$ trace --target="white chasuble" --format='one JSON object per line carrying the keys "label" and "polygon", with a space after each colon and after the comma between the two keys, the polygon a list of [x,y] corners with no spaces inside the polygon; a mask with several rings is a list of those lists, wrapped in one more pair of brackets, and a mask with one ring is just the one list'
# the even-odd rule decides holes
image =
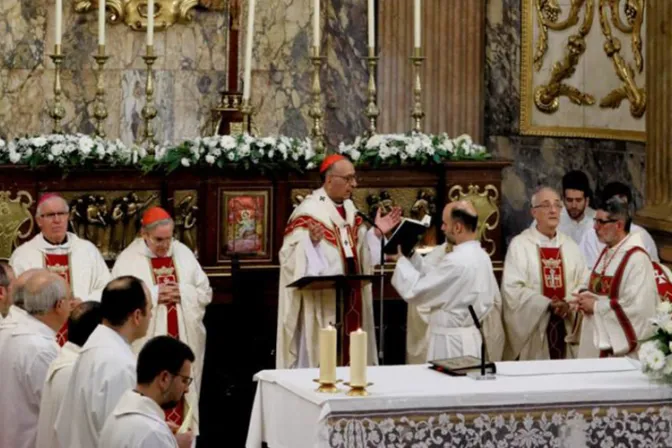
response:
{"label": "white chasuble", "polygon": [[572,312],[563,320],[553,314],[550,307],[552,300],[567,301],[583,281],[586,269],[578,247],[572,239],[558,231],[552,240],[543,235],[535,227],[530,227],[512,240],[508,249],[505,261],[501,287],[503,304],[503,318],[507,339],[504,354],[504,360],[529,360],[554,358],[562,355],[567,358],[575,358],[578,350],[577,341],[566,336],[574,334],[576,313]]}
{"label": "white chasuble", "polygon": [[[373,266],[380,256],[380,241],[371,230],[367,231],[351,200],[344,201],[340,211],[322,188],[307,196],[293,212],[285,229],[283,244],[279,254],[280,268],[276,354],[276,368],[317,367],[319,358],[319,330],[336,322],[336,292],[331,290],[306,290],[290,289],[286,286],[307,275],[320,276],[346,274],[371,274]],[[377,354],[372,300],[371,285],[367,285],[345,298],[345,334],[360,327],[367,332],[368,342],[367,352],[369,365],[377,365]],[[313,225],[320,225],[324,231],[324,238],[316,247],[311,243],[308,227]],[[341,342],[343,347],[349,342],[349,336]],[[348,352],[346,348],[343,353],[346,359]]]}
{"label": "white chasuble", "polygon": [[[191,410],[192,420],[190,427],[198,435],[198,405],[202,376],[203,361],[205,352],[206,332],[203,320],[206,307],[212,300],[212,290],[207,277],[191,250],[181,242],[173,241],[166,257],[157,257],[150,251],[142,238],[138,238],[118,256],[112,271],[113,278],[128,275],[132,275],[143,280],[150,290],[153,307],[152,316],[146,337],[133,343],[133,349],[137,354],[150,338],[161,335],[172,335],[188,345],[195,354],[196,359],[192,366],[194,381],[185,397],[186,403]],[[158,285],[169,281],[178,282],[181,299],[180,303],[167,305],[158,303]],[[178,421],[190,412],[178,407],[176,415],[167,411],[169,419]]]}

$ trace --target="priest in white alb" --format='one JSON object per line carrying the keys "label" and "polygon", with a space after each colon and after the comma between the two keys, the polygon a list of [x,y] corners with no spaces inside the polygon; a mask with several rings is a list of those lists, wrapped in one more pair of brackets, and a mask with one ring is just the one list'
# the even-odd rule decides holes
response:
{"label": "priest in white alb", "polygon": [[453,245],[453,250],[447,254],[443,246],[444,255],[427,260],[415,253],[410,259],[402,255],[400,250],[391,283],[402,298],[412,305],[421,306],[428,309],[429,339],[426,361],[465,356],[480,357],[482,340],[480,332],[469,310],[471,305],[479,321],[487,322],[483,329],[490,361],[500,361],[504,345],[504,332],[501,319],[501,297],[489,255],[482,248],[477,234],[478,214],[473,205],[468,201],[451,202],[444,208],[441,228],[448,242]]}
{"label": "priest in white alb", "polygon": [[192,415],[192,421],[187,425],[198,435],[198,407],[206,339],[206,332],[203,320],[206,308],[212,299],[212,290],[207,277],[192,251],[184,244],[173,239],[174,222],[168,212],[159,207],[153,207],[146,211],[142,219],[141,237],[136,239],[118,256],[112,271],[113,277],[132,275],[141,279],[149,286],[153,307],[153,315],[146,338],[137,341],[133,347],[137,354],[148,338],[161,335],[168,335],[178,339],[185,343],[195,352],[196,360],[192,365],[194,381],[186,397],[187,408],[184,402],[180,402],[176,408],[166,412],[167,420],[181,426],[185,417]]}
{"label": "priest in white alb", "polygon": [[578,349],[578,337],[566,339],[575,334],[576,312],[571,310],[568,301],[585,276],[586,269],[577,244],[569,237],[557,231],[560,213],[563,205],[557,192],[547,187],[542,187],[532,196],[531,205],[536,224],[525,230],[511,241],[505,260],[502,282],[503,318],[508,341],[503,355],[505,360],[563,359],[576,357]]}
{"label": "priest in white alb", "polygon": [[10,315],[10,311],[13,307],[13,303],[10,288],[15,279],[14,270],[4,261],[0,261],[0,324]]}
{"label": "priest in white alb", "polygon": [[[285,229],[283,243],[279,254],[280,272],[276,350],[276,368],[294,368],[317,367],[319,358],[318,336],[320,329],[336,322],[336,292],[332,290],[302,290],[286,286],[305,276],[320,276],[346,274],[370,274],[380,259],[380,237],[377,229],[367,229],[351,198],[352,193],[357,186],[354,165],[343,155],[332,155],[325,158],[320,167],[323,186],[306,197],[293,212]],[[367,350],[369,365],[377,364],[377,359],[371,285],[355,289],[345,299],[344,336],[360,328],[367,332],[369,342]],[[385,235],[400,222],[401,210],[395,208],[383,218],[379,212],[375,219],[376,225]],[[348,364],[348,347],[349,337],[343,337],[342,344],[344,357],[343,364]]]}
{"label": "priest in white alb", "polygon": [[[10,264],[17,276],[30,268],[45,268],[64,278],[71,288],[76,301],[100,301],[101,292],[110,279],[110,272],[102,256],[94,244],[67,231],[69,219],[69,206],[63,198],[55,193],[43,194],[38,203],[35,218],[40,231],[34,238],[18,247],[13,253],[10,259]],[[62,346],[67,340],[67,323],[57,336],[57,342]]]}
{"label": "priest in white alb", "polygon": [[637,356],[639,342],[652,335],[652,328],[649,319],[655,316],[657,307],[660,302],[653,265],[643,243],[641,232],[631,232],[631,213],[629,201],[615,196],[607,200],[597,211],[595,219],[595,229],[599,239],[605,246],[593,267],[590,275],[579,292],[575,294],[576,307],[584,316],[581,330],[580,357]]}

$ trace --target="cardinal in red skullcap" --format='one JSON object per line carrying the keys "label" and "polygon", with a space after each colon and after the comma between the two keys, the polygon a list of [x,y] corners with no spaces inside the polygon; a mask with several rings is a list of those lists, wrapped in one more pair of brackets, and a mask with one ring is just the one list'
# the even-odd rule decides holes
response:
{"label": "cardinal in red skullcap", "polygon": [[[367,227],[351,198],[358,182],[354,165],[348,158],[340,154],[326,156],[319,168],[323,185],[302,200],[294,210],[285,228],[283,243],[279,256],[281,266],[280,273],[278,320],[276,350],[276,369],[317,367],[319,360],[319,330],[337,321],[336,310],[336,293],[333,289],[316,291],[307,289],[287,288],[289,284],[300,277],[312,276],[369,274],[380,259],[381,248],[379,228],[383,233],[387,233],[400,223],[401,211],[397,207],[383,218],[379,212],[375,218],[376,229]],[[344,300],[344,336],[361,329],[367,332],[369,364],[376,364],[377,360],[371,291],[370,284],[360,288],[355,288]],[[344,354],[343,365],[349,362],[349,338],[345,337],[341,342]]]}
{"label": "cardinal in red skullcap", "polygon": [[208,278],[201,267],[194,252],[198,248],[187,246],[196,240],[189,232],[194,231],[185,226],[194,216],[197,208],[192,199],[181,201],[176,209],[181,218],[176,228],[176,222],[164,208],[156,206],[146,210],[141,219],[142,226],[140,238],[135,239],[117,258],[111,274],[114,278],[130,275],[141,279],[148,286],[153,306],[152,315],[146,339],[133,345],[134,352],[138,353],[145,341],[153,337],[164,335],[176,338],[189,345],[196,357],[192,365],[192,376],[194,380],[187,393],[179,402],[175,408],[166,410],[166,420],[179,426],[184,424],[198,435],[198,406],[206,338],[206,332],[203,322],[206,306],[212,301],[212,291]]}

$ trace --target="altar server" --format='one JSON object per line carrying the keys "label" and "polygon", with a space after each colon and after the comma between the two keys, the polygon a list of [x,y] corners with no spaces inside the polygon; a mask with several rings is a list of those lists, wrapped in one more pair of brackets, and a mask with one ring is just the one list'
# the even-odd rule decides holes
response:
{"label": "altar server", "polygon": [[[67,232],[69,217],[69,207],[65,200],[57,194],[48,193],[43,195],[38,202],[35,219],[40,231],[34,238],[18,247],[13,253],[10,259],[10,263],[17,276],[29,268],[45,268],[64,278],[71,288],[76,301],[100,300],[101,291],[110,279],[109,270],[102,256],[96,247],[91,242],[81,239],[73,233]],[[61,347],[67,340],[67,325],[58,332],[57,341]]]}
{"label": "altar server", "polygon": [[410,259],[403,256],[400,250],[391,283],[400,295],[411,305],[421,306],[428,309],[429,337],[426,361],[463,356],[480,357],[482,338],[467,307],[471,305],[479,319],[491,323],[484,326],[487,348],[492,361],[500,361],[503,349],[504,333],[501,320],[501,298],[489,255],[482,249],[477,232],[478,215],[472,204],[466,201],[452,202],[444,207],[442,229],[448,242],[453,245],[452,252],[446,253],[444,245],[434,250],[443,250],[442,256],[425,259],[416,253]]}
{"label": "altar server", "polygon": [[567,301],[582,282],[586,271],[585,265],[577,245],[572,239],[558,231],[559,217],[563,205],[558,194],[550,188],[542,187],[531,198],[532,214],[536,221],[536,226],[528,228],[511,241],[505,260],[502,282],[503,316],[507,338],[504,359],[510,360],[559,359],[576,357],[578,338],[569,345],[565,339],[568,334],[572,334],[576,313],[571,311]]}
{"label": "altar server", "polygon": [[98,325],[80,351],[80,356],[75,362],[65,395],[56,419],[55,427],[60,447],[97,447],[100,433],[104,423],[124,393],[136,385],[136,357],[131,348],[130,344],[146,335],[151,315],[151,302],[147,288],[142,281],[134,277],[128,276],[112,280],[102,292],[101,306],[102,324]]}
{"label": "altar server", "polygon": [[[317,291],[290,289],[286,286],[307,275],[315,276],[345,274],[369,274],[380,259],[380,237],[373,228],[368,231],[351,198],[352,193],[357,186],[357,182],[354,165],[343,155],[332,155],[325,158],[320,167],[323,186],[309,195],[295,208],[285,228],[283,244],[279,254],[280,270],[276,350],[276,368],[317,367],[319,358],[318,335],[320,329],[336,322],[336,292],[329,290]],[[367,351],[369,364],[377,364],[377,355],[371,289],[370,285],[354,290],[345,300],[344,335],[361,328],[367,332],[369,340]],[[400,222],[401,209],[395,208],[383,218],[379,212],[375,219],[376,226],[385,234]],[[343,339],[345,358],[343,362],[347,365],[349,337]]]}
{"label": "altar server", "polygon": [[188,425],[198,434],[198,407],[206,339],[206,332],[203,320],[207,305],[212,301],[212,290],[207,277],[192,251],[183,243],[173,240],[174,222],[168,212],[159,207],[153,207],[145,212],[142,219],[141,237],[136,239],[118,256],[112,271],[113,277],[125,275],[133,275],[143,280],[149,287],[154,311],[146,338],[138,340],[132,347],[137,354],[148,338],[160,335],[168,335],[178,339],[189,345],[196,355],[193,370],[194,383],[186,397],[186,406],[181,401],[177,407],[167,413],[168,420],[180,425],[188,414],[192,415],[192,421]]}
{"label": "altar server", "polygon": [[0,345],[0,358],[2,362],[0,377],[0,447],[23,448],[35,448],[38,425],[38,418],[43,388],[49,365],[57,357],[59,348],[55,340],[56,333],[66,321],[71,309],[71,295],[68,287],[62,278],[46,271],[35,273],[27,280],[23,294],[25,309],[29,315],[16,322],[14,326],[2,330],[2,341]]}
{"label": "altar server", "polygon": [[89,336],[102,321],[101,306],[99,302],[89,301],[80,304],[72,311],[68,319],[68,342],[61,348],[57,358],[49,366],[43,391],[40,406],[36,448],[59,448],[57,436],[54,427],[58,412],[69,383],[73,368],[82,347],[85,343]]}
{"label": "altar server", "polygon": [[158,336],[148,341],[138,355],[137,370],[137,387],[126,391],[111,414],[107,419],[101,433],[99,448],[119,448],[123,447],[144,448],[188,448],[192,446],[194,437],[192,432],[174,434],[166,422],[164,411],[175,407],[183,398],[192,380],[191,373],[191,365],[195,359],[194,353],[187,345],[174,338],[166,336]]}
{"label": "altar server", "polygon": [[567,172],[562,179],[562,195],[564,206],[560,214],[558,231],[570,237],[576,244],[580,243],[584,235],[592,230],[595,211],[590,205],[591,190],[588,178],[584,172],[576,170]]}
{"label": "altar server", "polygon": [[595,228],[600,242],[606,246],[600,254],[582,291],[575,296],[578,309],[584,314],[581,336],[580,357],[628,356],[636,357],[639,342],[652,334],[652,327],[649,321],[655,315],[657,306],[660,301],[653,267],[644,245],[642,234],[638,232],[629,232],[631,225],[631,213],[629,201],[615,195],[596,211]]}

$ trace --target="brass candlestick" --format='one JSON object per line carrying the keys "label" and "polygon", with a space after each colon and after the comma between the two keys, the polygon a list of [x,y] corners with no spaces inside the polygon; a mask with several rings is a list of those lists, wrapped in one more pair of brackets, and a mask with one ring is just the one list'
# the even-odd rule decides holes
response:
{"label": "brass candlestick", "polygon": [[336,385],[337,384],[343,380],[337,380],[334,382],[323,382],[318,379],[316,379],[312,380],[320,385],[316,390],[316,392],[321,393],[327,393],[332,394],[337,393],[340,391]]}
{"label": "brass candlestick", "polygon": [[313,127],[311,133],[314,143],[316,154],[325,154],[325,148],[323,120],[324,114],[322,109],[321,98],[320,73],[322,63],[325,58],[320,56],[318,48],[313,46],[311,52],[311,62],[313,66],[311,93],[312,100],[312,104],[308,115],[313,119]]}
{"label": "brass candlestick", "polygon": [[154,54],[154,50],[153,45],[147,45],[146,50],[146,55],[142,57],[147,65],[146,86],[146,103],[141,112],[144,122],[144,131],[142,143],[143,142],[147,143],[147,148],[151,151],[156,144],[154,130],[151,122],[157,115],[157,111],[153,104],[154,84],[153,72],[152,67],[157,58]]}
{"label": "brass candlestick", "polygon": [[413,119],[413,130],[416,132],[422,132],[422,121],[425,116],[422,105],[421,97],[422,87],[420,76],[420,72],[421,66],[425,58],[421,55],[421,48],[417,47],[413,49],[413,55],[411,58],[413,65],[413,107],[411,112],[411,116]]}
{"label": "brass candlestick", "polygon": [[243,98],[241,103],[240,110],[243,116],[243,133],[248,132],[246,133],[252,134],[251,119],[251,113],[252,109],[250,103],[249,98]]}
{"label": "brass candlestick", "polygon": [[370,382],[365,385],[359,386],[353,385],[347,382],[343,384],[351,388],[350,389],[346,394],[347,396],[358,397],[364,397],[369,395],[368,391],[366,389],[374,384]]}
{"label": "brass candlestick", "polygon": [[49,115],[54,121],[53,133],[62,133],[61,121],[65,116],[65,110],[61,102],[62,89],[60,75],[61,77],[61,68],[64,57],[62,50],[61,44],[55,44],[54,49],[54,53],[49,56],[51,58],[55,66],[55,73],[53,93],[54,93],[54,101],[53,106],[49,111]]}
{"label": "brass candlestick", "polygon": [[96,135],[104,139],[106,135],[104,128],[104,121],[108,116],[108,112],[106,108],[105,101],[104,70],[104,65],[110,57],[105,55],[105,45],[98,45],[98,53],[93,56],[97,65],[97,83],[94,110],[94,116],[96,123]]}
{"label": "brass candlestick", "polygon": [[375,56],[375,48],[368,48],[368,56],[366,59],[368,63],[369,78],[367,91],[368,95],[368,101],[366,109],[366,115],[369,120],[368,134],[371,136],[375,134],[377,130],[377,119],[380,113],[379,109],[376,102],[377,97],[376,80],[375,75],[377,62],[379,58]]}

